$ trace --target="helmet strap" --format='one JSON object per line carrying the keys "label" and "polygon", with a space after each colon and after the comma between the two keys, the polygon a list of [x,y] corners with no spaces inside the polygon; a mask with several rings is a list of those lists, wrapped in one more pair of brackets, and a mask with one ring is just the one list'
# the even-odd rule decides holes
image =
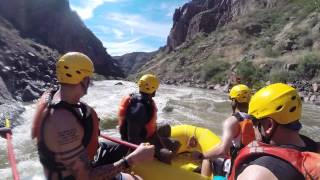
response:
{"label": "helmet strap", "polygon": [[231,106],[233,114],[236,112],[238,102],[237,104],[237,101],[234,99],[232,99]]}
{"label": "helmet strap", "polygon": [[[88,77],[88,80],[85,79],[87,78],[83,79],[80,83],[81,86],[83,90],[84,94],[87,94],[88,88],[90,83],[90,79]],[[88,83],[86,83],[84,82],[88,81]]]}

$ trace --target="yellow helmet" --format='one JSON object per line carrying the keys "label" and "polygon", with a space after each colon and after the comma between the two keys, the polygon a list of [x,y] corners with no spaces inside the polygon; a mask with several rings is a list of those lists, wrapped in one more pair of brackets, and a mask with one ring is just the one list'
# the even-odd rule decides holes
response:
{"label": "yellow helmet", "polygon": [[159,82],[158,78],[154,75],[150,74],[146,74],[144,75],[140,78],[138,82],[139,90],[141,92],[143,92],[148,94],[152,94],[157,90],[159,86]]}
{"label": "yellow helmet", "polygon": [[287,124],[291,123],[300,119],[302,106],[301,99],[298,94],[296,90],[292,87],[286,84],[280,83],[275,83],[277,84],[272,84],[261,89],[257,93],[253,95],[249,104],[249,108],[248,113],[258,119],[269,117],[276,121],[277,123],[282,124]]}
{"label": "yellow helmet", "polygon": [[94,71],[94,66],[90,58],[84,54],[79,52],[69,52],[60,57],[60,58],[56,64],[56,72],[57,78],[60,83],[71,84],[77,84],[81,82],[85,77],[92,76],[92,75]]}
{"label": "yellow helmet", "polygon": [[245,85],[241,84],[234,86],[230,91],[229,95],[231,99],[235,99],[237,102],[242,103],[248,103],[250,100],[251,95],[251,91],[249,87]]}

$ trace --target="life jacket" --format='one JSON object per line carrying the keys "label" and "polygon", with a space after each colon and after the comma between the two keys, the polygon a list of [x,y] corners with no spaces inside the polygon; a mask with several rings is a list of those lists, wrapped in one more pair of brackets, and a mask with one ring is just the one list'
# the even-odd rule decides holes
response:
{"label": "life jacket", "polygon": [[[55,152],[52,152],[47,146],[43,140],[44,136],[44,132],[43,127],[51,109],[64,109],[72,113],[77,119],[79,123],[84,129],[84,135],[82,139],[82,144],[86,149],[89,160],[93,160],[99,145],[98,142],[98,136],[100,135],[99,124],[99,119],[95,111],[90,107],[84,103],[80,102],[79,104],[70,104],[64,101],[57,102],[53,103],[52,98],[56,91],[50,90],[45,92],[39,100],[37,106],[32,128],[32,138],[37,138],[37,143],[40,162],[51,172],[58,172],[58,175],[61,176],[61,171],[67,170],[63,165],[63,164],[55,161]],[[77,109],[81,109],[82,115],[78,113]]]}
{"label": "life jacket", "polygon": [[239,123],[239,132],[234,138],[232,141],[232,145],[230,148],[229,155],[230,160],[231,158],[231,165],[232,167],[233,163],[237,156],[239,151],[244,147],[251,142],[255,140],[255,135],[252,122],[249,115],[245,113],[241,112],[237,112],[232,115],[235,117],[236,117]]}
{"label": "life jacket", "polygon": [[241,145],[239,146],[243,147],[247,145],[253,141],[255,140],[255,134],[254,132],[252,120],[251,120],[249,115],[245,113],[241,112],[236,112],[238,113],[233,114],[237,119],[239,123],[240,127],[239,133],[240,132],[237,136],[240,136],[240,141]]}
{"label": "life jacket", "polygon": [[[126,121],[127,109],[133,101],[139,101],[143,103],[144,103],[142,99],[141,95],[137,94],[130,94],[130,95],[123,97],[121,101],[119,106],[118,117],[118,122],[120,130],[125,127]],[[152,114],[150,119],[145,125],[145,129],[147,133],[146,136],[146,138],[153,136],[156,131],[157,125],[156,126],[157,116],[157,108],[153,100],[151,98],[152,110]]]}
{"label": "life jacket", "polygon": [[237,175],[236,172],[241,166],[244,163],[249,159],[266,155],[270,155],[276,157],[285,161],[291,164],[297,170],[308,180],[320,180],[320,154],[312,152],[308,152],[306,151],[302,152],[292,148],[286,148],[262,143],[260,142],[254,141],[240,151],[232,169],[231,175],[229,176],[229,180],[235,180]]}

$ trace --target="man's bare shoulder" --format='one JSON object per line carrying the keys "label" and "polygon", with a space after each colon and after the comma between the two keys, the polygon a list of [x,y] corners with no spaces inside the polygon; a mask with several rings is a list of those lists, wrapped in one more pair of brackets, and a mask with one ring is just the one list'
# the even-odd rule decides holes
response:
{"label": "man's bare shoulder", "polygon": [[224,125],[227,126],[232,126],[238,124],[239,124],[239,123],[236,117],[235,116],[232,116],[228,117],[228,118],[224,120]]}
{"label": "man's bare shoulder", "polygon": [[[244,169],[244,170],[238,177],[237,179],[240,180],[248,180],[246,179],[255,180],[277,180],[276,176],[268,169],[262,166],[256,165],[251,165]],[[253,172],[255,173],[252,173]]]}

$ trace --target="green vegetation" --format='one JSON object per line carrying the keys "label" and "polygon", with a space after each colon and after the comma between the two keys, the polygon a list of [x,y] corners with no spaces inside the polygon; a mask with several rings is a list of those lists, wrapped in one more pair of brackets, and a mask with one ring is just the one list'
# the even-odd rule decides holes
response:
{"label": "green vegetation", "polygon": [[311,10],[309,11],[316,10],[320,10],[320,0],[291,0],[289,2],[291,3],[295,3],[299,5],[304,7],[306,9]]}
{"label": "green vegetation", "polygon": [[242,83],[246,84],[255,88],[259,88],[264,86],[264,82],[269,81],[273,83],[281,82],[285,83],[290,82],[297,80],[311,80],[315,78],[320,79],[320,54],[310,53],[306,53],[297,63],[297,68],[294,70],[288,70],[283,68],[284,63],[277,63],[272,65],[273,69],[269,72],[268,68],[259,68],[252,63],[252,61],[242,60],[237,67],[237,72],[238,76],[240,76]]}
{"label": "green vegetation", "polygon": [[236,71],[238,76],[241,78],[241,82],[248,85],[249,86],[253,87],[258,88],[262,87],[264,83],[262,82],[266,79],[265,74],[266,74],[264,69],[260,69],[253,64],[252,61],[250,61],[246,59],[245,59],[241,61],[237,67]]}
{"label": "green vegetation", "polygon": [[291,81],[295,80],[295,73],[290,71],[276,68],[277,69],[272,70],[269,75],[269,78],[272,83],[285,82],[283,83],[289,82],[293,82]]}
{"label": "green vegetation", "polygon": [[318,54],[310,53],[312,54],[307,54],[301,58],[299,62],[298,61],[298,66],[296,70],[296,74],[297,78],[302,79],[311,79],[315,77],[319,77],[320,75],[320,55]]}
{"label": "green vegetation", "polygon": [[280,51],[276,49],[273,49],[272,46],[268,45],[263,51],[264,51],[264,55],[267,57],[271,57],[273,58],[277,57],[281,55]]}
{"label": "green vegetation", "polygon": [[[200,33],[191,40],[190,39],[173,52],[153,62],[166,62],[161,64],[158,72],[166,77],[176,79],[171,74],[184,74],[186,81],[198,79],[211,83],[224,83],[228,81],[232,72],[239,76],[242,82],[256,89],[265,86],[266,82],[290,82],[300,80],[305,80],[309,81],[320,80],[320,53],[311,53],[319,51],[319,46],[320,42],[319,35],[319,13],[315,14],[320,10],[320,0],[287,0],[285,1],[278,1],[276,6],[272,8],[259,9],[249,14],[237,17],[231,22],[224,26],[219,26],[216,30],[209,34]],[[250,57],[237,61],[246,54]],[[284,67],[287,63],[290,67]],[[164,60],[167,58],[172,58],[169,60]],[[181,57],[185,57],[183,61]]]}
{"label": "green vegetation", "polygon": [[218,83],[223,81],[226,80],[227,73],[226,71],[230,68],[230,64],[228,62],[224,61],[219,61],[210,61],[203,66],[201,70],[201,78],[206,81],[209,81],[214,83]]}

